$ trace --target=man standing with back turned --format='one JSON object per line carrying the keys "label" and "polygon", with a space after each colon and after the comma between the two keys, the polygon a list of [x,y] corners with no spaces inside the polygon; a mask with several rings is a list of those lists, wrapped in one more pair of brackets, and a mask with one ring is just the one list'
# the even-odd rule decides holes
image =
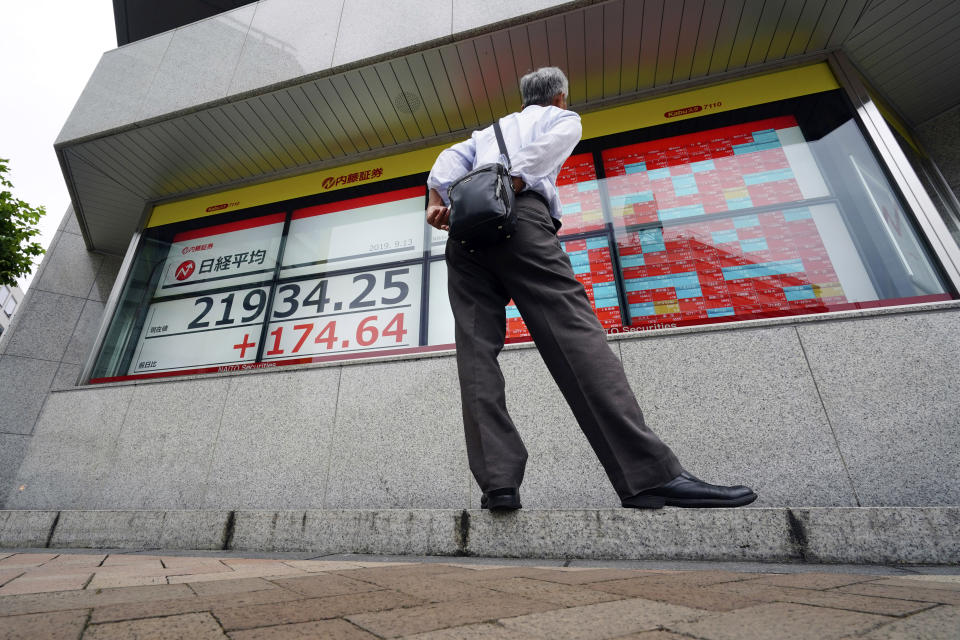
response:
{"label": "man standing with back turned", "polygon": [[[510,159],[518,224],[513,236],[499,244],[472,252],[448,241],[446,249],[449,297],[455,321],[457,357],[468,458],[471,470],[483,493],[482,507],[501,511],[521,508],[519,492],[528,454],[506,408],[504,381],[497,359],[505,340],[505,305],[513,298],[545,362],[625,507],[734,507],[752,503],[757,495],[746,486],[723,487],[705,483],[685,471],[671,450],[647,426],[620,363],[609,348],[605,334],[555,234],[560,226],[561,208],[555,183],[559,170],[581,138],[580,116],[567,109],[568,82],[560,68],[545,67],[521,77],[522,110],[502,118],[501,127]],[[458,178],[482,164],[497,162],[500,154],[492,126],[473,133],[471,138],[442,151],[429,174],[428,224],[446,231],[449,220],[447,188]]]}

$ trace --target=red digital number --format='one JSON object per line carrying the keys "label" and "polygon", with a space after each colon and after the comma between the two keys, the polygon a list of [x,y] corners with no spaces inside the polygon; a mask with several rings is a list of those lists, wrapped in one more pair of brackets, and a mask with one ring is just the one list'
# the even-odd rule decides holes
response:
{"label": "red digital number", "polygon": [[329,321],[323,328],[315,338],[315,344],[325,344],[326,349],[332,349],[337,340],[335,333],[336,321]]}
{"label": "red digital number", "polygon": [[379,336],[379,332],[376,327],[368,324],[368,323],[377,321],[377,316],[367,316],[359,323],[356,334],[356,341],[362,346],[368,346],[376,342]]}
{"label": "red digital number", "polygon": [[382,332],[382,336],[395,336],[398,343],[402,342],[407,332],[403,327],[404,319],[404,314],[400,313],[394,317]]}
{"label": "red digital number", "polygon": [[240,350],[240,357],[241,359],[245,358],[245,354],[247,349],[251,349],[256,346],[256,342],[250,341],[249,334],[245,333],[243,339],[241,343],[233,346],[234,349]]}
{"label": "red digital number", "polygon": [[282,327],[278,327],[268,335],[275,336],[273,348],[264,355],[268,355],[267,356],[284,354],[284,351],[280,347],[281,340],[282,336]]}
{"label": "red digital number", "polygon": [[314,327],[313,323],[306,324],[294,325],[293,329],[297,331],[304,331],[294,348],[293,353],[299,352],[304,343]]}

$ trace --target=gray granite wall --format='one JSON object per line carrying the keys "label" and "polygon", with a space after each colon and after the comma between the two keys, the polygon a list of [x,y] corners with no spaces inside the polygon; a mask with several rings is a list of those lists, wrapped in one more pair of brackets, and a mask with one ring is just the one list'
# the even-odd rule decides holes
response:
{"label": "gray granite wall", "polygon": [[[477,508],[479,495],[468,472],[462,436],[454,357],[443,355],[199,378],[53,390],[43,407],[15,480],[6,484],[8,509],[262,509]],[[960,504],[960,418],[954,399],[960,395],[960,303],[942,303],[913,309],[860,312],[843,317],[797,319],[627,336],[609,343],[622,360],[651,426],[672,446],[690,470],[713,482],[748,482],[761,494],[757,506],[931,506]],[[522,497],[526,508],[616,507],[619,503],[534,348],[507,349],[501,358],[509,389],[508,404],[531,453]]]}
{"label": "gray granite wall", "polygon": [[7,489],[13,486],[17,469],[27,450],[39,415],[49,392],[75,386],[103,315],[104,304],[116,278],[121,258],[87,252],[72,207],[66,213],[62,224],[36,273],[24,300],[10,327],[0,339],[0,438],[0,509],[4,506]]}
{"label": "gray granite wall", "polygon": [[556,12],[590,2],[585,0],[487,0],[481,4],[472,0],[406,0],[401,3],[376,0],[262,0],[104,53],[56,141],[73,140],[185,109],[272,86],[395,51],[478,29],[487,25],[538,12]]}
{"label": "gray granite wall", "polygon": [[954,193],[960,200],[960,105],[916,127],[916,131],[922,145],[940,169]]}

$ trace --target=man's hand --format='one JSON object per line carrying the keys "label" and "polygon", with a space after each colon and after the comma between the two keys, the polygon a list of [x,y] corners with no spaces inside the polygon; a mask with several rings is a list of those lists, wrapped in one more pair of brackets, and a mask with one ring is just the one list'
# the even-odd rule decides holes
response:
{"label": "man's hand", "polygon": [[511,176],[512,180],[512,184],[514,193],[519,193],[525,188],[525,183],[521,177],[517,176]]}
{"label": "man's hand", "polygon": [[428,191],[428,199],[426,213],[426,219],[428,224],[440,230],[449,231],[449,209],[444,203],[438,191],[432,188]]}
{"label": "man's hand", "polygon": [[449,208],[441,204],[438,205],[432,204],[427,207],[426,214],[427,223],[436,228],[445,231],[449,231]]}

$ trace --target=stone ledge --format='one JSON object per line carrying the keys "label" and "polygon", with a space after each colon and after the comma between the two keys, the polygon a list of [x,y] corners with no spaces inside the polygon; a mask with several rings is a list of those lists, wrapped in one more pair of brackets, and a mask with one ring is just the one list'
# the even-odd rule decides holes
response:
{"label": "stone ledge", "polygon": [[517,558],[573,558],[603,560],[682,560],[888,564],[960,564],[960,507],[862,507],[853,508],[751,508],[731,510],[526,510],[503,514],[465,510],[164,511],[0,511],[0,548],[35,547],[201,549],[283,552],[308,551],[319,555],[352,553],[394,555],[483,556]]}

